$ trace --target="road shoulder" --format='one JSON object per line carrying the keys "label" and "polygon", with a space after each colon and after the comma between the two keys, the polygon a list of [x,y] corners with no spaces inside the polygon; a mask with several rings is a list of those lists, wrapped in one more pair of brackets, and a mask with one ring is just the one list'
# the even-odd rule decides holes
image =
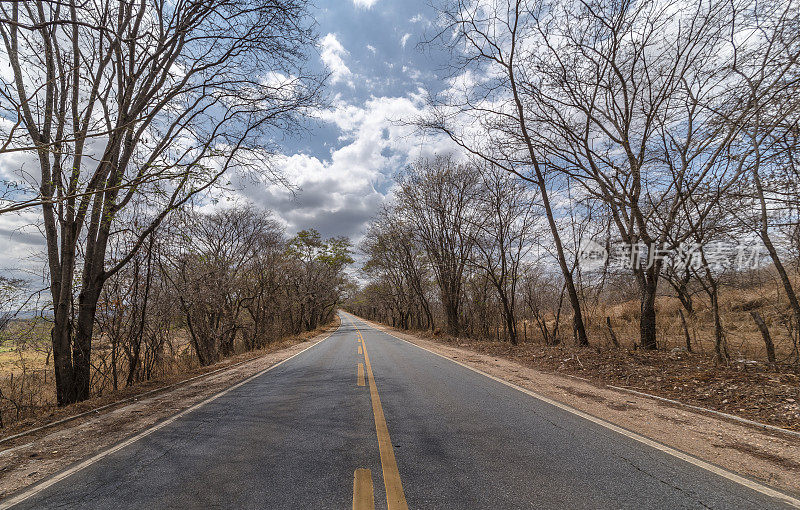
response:
{"label": "road shoulder", "polygon": [[443,344],[365,320],[372,326],[418,346],[591,415],[736,473],[789,493],[800,494],[800,441],[779,433],[764,431],[751,426],[700,413],[646,397],[625,393],[575,378],[540,371],[503,358],[489,356],[466,349]]}

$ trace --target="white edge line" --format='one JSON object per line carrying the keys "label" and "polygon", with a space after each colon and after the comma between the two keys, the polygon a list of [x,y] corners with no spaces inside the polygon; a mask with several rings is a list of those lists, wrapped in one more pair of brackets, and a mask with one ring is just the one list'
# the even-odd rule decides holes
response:
{"label": "white edge line", "polygon": [[594,416],[492,375],[394,335],[385,330],[379,329],[360,319],[371,327],[390,336],[433,354],[528,395],[539,400],[644,444],[710,472],[770,497],[780,500],[796,508],[800,508],[800,500],[776,490],[680,451]]}
{"label": "white edge line", "polygon": [[339,326],[325,337],[304,349],[281,361],[276,363],[228,388],[182,411],[120,443],[89,458],[72,467],[45,480],[25,491],[0,503],[0,510],[5,510],[25,501],[64,479],[80,471],[102,459],[116,452],[170,424],[182,417],[238,388],[316,346],[336,333],[341,326],[341,321]]}

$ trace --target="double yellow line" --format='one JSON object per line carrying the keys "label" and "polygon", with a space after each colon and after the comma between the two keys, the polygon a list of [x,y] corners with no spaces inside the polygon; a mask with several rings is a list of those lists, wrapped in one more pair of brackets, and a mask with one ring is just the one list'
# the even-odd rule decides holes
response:
{"label": "double yellow line", "polygon": [[[359,342],[359,353],[363,353],[365,371],[360,362],[358,366],[358,377],[359,385],[363,385],[364,372],[368,376],[370,393],[385,487],[388,510],[407,510],[408,506],[406,501],[394,452],[380,398],[369,358],[367,347],[362,335],[352,318],[348,315],[348,319],[356,330]],[[354,487],[353,510],[374,509],[374,500],[372,486],[371,473],[365,469],[356,469],[354,476]]]}

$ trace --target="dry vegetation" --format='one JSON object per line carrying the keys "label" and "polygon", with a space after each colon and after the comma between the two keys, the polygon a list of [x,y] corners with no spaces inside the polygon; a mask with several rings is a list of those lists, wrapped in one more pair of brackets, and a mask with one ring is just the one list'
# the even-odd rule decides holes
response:
{"label": "dry vegetation", "polygon": [[[796,333],[792,328],[791,316],[792,312],[780,285],[775,278],[772,270],[766,269],[742,275],[737,286],[728,286],[720,300],[720,314],[725,330],[726,339],[732,358],[738,361],[744,360],[766,362],[767,356],[764,340],[750,312],[757,311],[763,318],[771,333],[778,364],[797,364],[798,360]],[[603,322],[607,315],[622,347],[631,348],[635,346],[638,334],[639,302],[631,300],[617,304],[611,304],[593,314],[592,326],[593,338],[607,346],[613,345],[607,325]],[[666,295],[657,298],[658,319],[657,325],[659,348],[667,350],[686,347],[685,335],[680,316],[683,307],[677,297]],[[715,338],[713,314],[706,300],[696,299],[693,317],[686,317],[693,349],[702,355],[715,356]]]}
{"label": "dry vegetation", "polygon": [[[651,289],[643,293],[636,270],[606,264],[590,270],[580,265],[581,236],[570,240],[571,277],[575,284],[579,317],[567,296],[567,285],[548,247],[551,240],[531,219],[537,208],[538,193],[484,165],[440,157],[420,160],[400,174],[398,197],[375,217],[361,246],[366,262],[361,271],[367,283],[353,293],[345,306],[353,313],[397,328],[418,331],[486,353],[508,357],[538,368],[580,374],[601,383],[628,387],[794,429],[800,428],[800,350],[800,322],[793,299],[800,280],[793,242],[777,230],[771,231],[787,248],[756,267],[713,268],[710,263],[681,267],[668,262],[661,268],[652,308],[646,302]],[[612,242],[615,234],[609,225],[591,215],[566,224],[565,235],[596,229],[595,235]],[[653,328],[643,311],[654,315]]]}
{"label": "dry vegetation", "polygon": [[[280,0],[276,2],[0,2],[0,54],[8,73],[0,82],[0,152],[20,155],[3,180],[0,215],[27,210],[35,214],[46,244],[41,259],[45,266],[48,307],[52,318],[52,355],[57,399],[61,406],[87,399],[109,383],[119,388],[117,354],[133,360],[122,384],[128,385],[149,378],[157,366],[173,327],[185,327],[199,362],[207,365],[234,353],[239,329],[229,327],[242,308],[262,315],[251,319],[256,329],[263,325],[262,292],[245,306],[236,299],[226,301],[216,314],[207,312],[241,275],[232,268],[251,257],[218,230],[218,244],[231,253],[204,253],[190,236],[202,233],[214,221],[190,222],[166,244],[184,253],[165,253],[163,229],[176,214],[213,201],[236,177],[287,185],[273,166],[277,142],[319,106],[322,76],[306,71],[307,52],[315,43],[312,20],[305,0]],[[247,222],[223,217],[223,230],[251,241],[276,234],[263,216],[250,215]],[[151,301],[150,291],[160,290],[163,282],[151,285],[157,273],[179,290],[171,302],[163,292]],[[223,284],[222,293],[209,293],[198,281],[204,269],[212,273],[209,283]],[[253,348],[273,337],[255,329],[245,341]],[[112,342],[111,360],[97,357],[107,350],[93,343]],[[218,265],[227,255],[228,272],[221,275]],[[183,311],[185,323],[173,321],[177,307]]]}

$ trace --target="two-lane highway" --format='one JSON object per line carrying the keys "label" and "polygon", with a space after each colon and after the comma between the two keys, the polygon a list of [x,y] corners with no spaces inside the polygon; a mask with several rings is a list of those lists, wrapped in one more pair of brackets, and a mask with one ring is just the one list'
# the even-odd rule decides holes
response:
{"label": "two-lane highway", "polygon": [[375,329],[351,315],[342,313],[342,326],[328,338],[266,372],[95,459],[91,459],[0,504],[18,503],[15,508],[364,508],[468,509],[477,508],[784,508],[800,503],[758,484],[740,478],[561,406],[554,405]]}

